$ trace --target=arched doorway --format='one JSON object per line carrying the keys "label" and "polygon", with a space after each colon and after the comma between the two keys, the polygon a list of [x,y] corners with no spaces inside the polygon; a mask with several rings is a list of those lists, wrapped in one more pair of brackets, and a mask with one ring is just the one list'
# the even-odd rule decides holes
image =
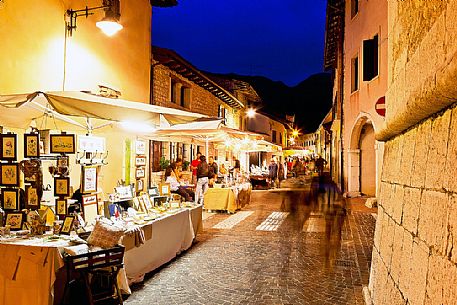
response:
{"label": "arched doorway", "polygon": [[356,196],[361,194],[369,196],[376,196],[377,182],[377,162],[378,158],[376,149],[375,130],[369,115],[365,113],[361,113],[355,123],[352,129],[350,142],[350,146],[348,150],[348,188],[347,188],[349,196]]}
{"label": "arched doorway", "polygon": [[361,130],[359,142],[360,152],[360,192],[365,195],[374,196],[376,195],[376,164],[375,141],[375,134],[374,129],[371,123],[363,125]]}

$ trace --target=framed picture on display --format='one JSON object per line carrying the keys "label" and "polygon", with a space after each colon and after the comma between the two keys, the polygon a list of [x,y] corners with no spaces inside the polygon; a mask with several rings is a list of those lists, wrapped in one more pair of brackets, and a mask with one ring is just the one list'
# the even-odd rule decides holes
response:
{"label": "framed picture on display", "polygon": [[150,187],[152,188],[148,189],[148,193],[150,197],[160,196],[158,195],[160,195],[158,187]]}
{"label": "framed picture on display", "polygon": [[4,210],[18,210],[20,209],[19,204],[19,189],[13,188],[5,188],[1,189],[1,198],[2,206]]}
{"label": "framed picture on display", "polygon": [[147,194],[143,194],[145,195],[142,195],[143,201],[147,209],[153,208],[153,204],[152,202]]}
{"label": "framed picture on display", "polygon": [[26,208],[32,210],[36,210],[40,209],[40,199],[38,195],[38,191],[37,187],[28,185],[25,188],[26,204]]}
{"label": "framed picture on display", "polygon": [[73,134],[51,134],[50,137],[50,153],[56,153],[63,154],[61,153],[74,154],[75,152],[75,135]]}
{"label": "framed picture on display", "polygon": [[137,179],[142,178],[144,178],[146,174],[145,168],[143,167],[137,167],[135,171],[135,176]]}
{"label": "framed picture on display", "polygon": [[81,191],[83,194],[88,193],[96,192],[97,190],[97,173],[98,167],[96,166],[82,166],[81,185]]}
{"label": "framed picture on display", "polygon": [[17,135],[15,134],[1,134],[0,137],[0,160],[13,161],[17,160]]}
{"label": "framed picture on display", "polygon": [[66,216],[61,227],[59,234],[71,235],[70,234],[70,233],[73,227],[74,219],[75,221],[75,216]]}
{"label": "framed picture on display", "polygon": [[9,225],[11,230],[21,230],[24,220],[24,214],[21,212],[7,212],[5,218],[5,225]]}
{"label": "framed picture on display", "polygon": [[138,154],[144,155],[146,152],[146,143],[145,141],[137,140],[135,142],[135,153]]}
{"label": "framed picture on display", "polygon": [[131,187],[129,186],[118,186],[120,187],[115,187],[115,191],[119,196],[119,200],[123,200],[132,199],[133,195],[133,191]]}
{"label": "framed picture on display", "polygon": [[96,194],[89,194],[87,195],[83,195],[82,201],[82,205],[84,221],[87,223],[89,223],[95,220],[98,214],[98,206],[97,202],[98,202]]}
{"label": "framed picture on display", "polygon": [[171,193],[170,188],[170,184],[168,183],[161,183],[159,186],[160,195],[163,196],[169,196]]}
{"label": "framed picture on display", "polygon": [[68,177],[55,177],[54,180],[54,195],[57,196],[66,197],[70,195],[70,178]]}
{"label": "framed picture on display", "polygon": [[143,179],[139,179],[137,180],[136,181],[136,192],[142,192],[144,189],[144,181]]}
{"label": "framed picture on display", "polygon": [[0,171],[1,175],[0,178],[0,185],[5,186],[19,186],[19,163],[2,163],[4,164],[0,164]]}
{"label": "framed picture on display", "polygon": [[57,159],[56,174],[57,174],[63,177],[68,176],[69,172],[69,156],[59,156]]}
{"label": "framed picture on display", "polygon": [[144,156],[136,156],[135,159],[135,166],[145,166],[146,164],[146,157]]}
{"label": "framed picture on display", "polygon": [[57,215],[62,216],[64,216],[68,214],[67,205],[67,203],[66,199],[65,199],[60,198],[56,200],[56,205],[55,210]]}
{"label": "framed picture on display", "polygon": [[40,145],[39,134],[37,133],[33,133],[29,134],[24,134],[24,158],[38,158],[40,155]]}

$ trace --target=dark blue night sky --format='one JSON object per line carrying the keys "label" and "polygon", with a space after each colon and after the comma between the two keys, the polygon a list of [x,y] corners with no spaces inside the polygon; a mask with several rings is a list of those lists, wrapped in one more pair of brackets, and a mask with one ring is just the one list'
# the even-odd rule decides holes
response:
{"label": "dark blue night sky", "polygon": [[262,75],[274,80],[280,80],[292,87],[312,74],[323,71],[323,56],[326,0],[179,0],[178,6],[170,8],[153,8],[153,45],[174,50],[201,70],[219,73],[235,73],[245,75]]}

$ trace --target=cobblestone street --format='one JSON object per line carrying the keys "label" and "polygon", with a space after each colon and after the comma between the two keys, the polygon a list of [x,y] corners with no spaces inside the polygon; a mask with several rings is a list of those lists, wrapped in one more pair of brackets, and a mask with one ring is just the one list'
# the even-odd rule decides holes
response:
{"label": "cobblestone street", "polygon": [[369,270],[375,223],[373,215],[377,210],[364,207],[363,200],[344,200],[329,187],[325,187],[325,192],[319,192],[314,184],[303,192],[252,191],[251,204],[236,214],[209,213],[204,221],[204,231],[199,234],[193,247],[162,268],[148,275],[143,284],[134,286],[133,293],[125,303],[130,305],[145,304],[304,304],[364,304],[362,288],[368,284]]}

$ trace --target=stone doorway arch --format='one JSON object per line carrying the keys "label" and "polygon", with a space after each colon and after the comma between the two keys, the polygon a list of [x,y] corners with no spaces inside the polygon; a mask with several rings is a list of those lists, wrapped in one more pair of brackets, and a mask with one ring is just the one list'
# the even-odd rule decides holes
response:
{"label": "stone doorway arch", "polygon": [[354,196],[363,194],[364,195],[375,197],[377,192],[377,156],[375,134],[375,129],[369,114],[361,113],[357,119],[352,129],[348,157],[348,191],[349,195]]}

